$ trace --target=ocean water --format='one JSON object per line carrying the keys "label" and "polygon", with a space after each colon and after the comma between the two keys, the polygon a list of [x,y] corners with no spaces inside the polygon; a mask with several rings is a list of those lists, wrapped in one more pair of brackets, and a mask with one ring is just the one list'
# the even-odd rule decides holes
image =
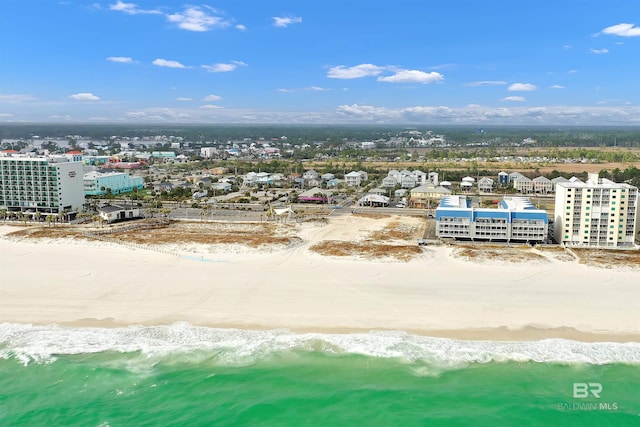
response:
{"label": "ocean water", "polygon": [[530,342],[467,341],[416,336],[400,332],[375,332],[356,334],[297,334],[285,330],[253,331],[196,327],[182,322],[166,326],[116,328],[112,329],[0,324],[0,426],[410,426],[640,426],[640,343],[583,343],[559,339]]}

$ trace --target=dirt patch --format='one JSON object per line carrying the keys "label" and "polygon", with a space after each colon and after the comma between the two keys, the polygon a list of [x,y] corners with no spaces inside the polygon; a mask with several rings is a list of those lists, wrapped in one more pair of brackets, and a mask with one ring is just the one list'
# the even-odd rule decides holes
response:
{"label": "dirt patch", "polygon": [[408,241],[416,239],[420,237],[419,235],[421,227],[417,224],[405,223],[398,221],[392,221],[384,229],[375,231],[370,234],[369,239],[380,241],[388,241],[392,240],[399,241]]}
{"label": "dirt patch", "polygon": [[539,252],[550,259],[557,260],[555,261],[570,262],[577,260],[573,255],[562,247],[558,246],[559,247],[538,247]]}
{"label": "dirt patch", "polygon": [[372,259],[393,258],[400,261],[409,261],[414,257],[422,253],[422,249],[414,245],[375,244],[367,242],[352,242],[332,240],[326,240],[318,243],[310,247],[310,250],[325,256],[348,257],[362,257]]}
{"label": "dirt patch", "polygon": [[640,252],[636,250],[622,250],[592,249],[572,248],[572,250],[579,258],[579,263],[582,264],[595,267],[612,269],[617,268],[630,268],[636,270],[640,270]]}
{"label": "dirt patch", "polygon": [[517,247],[488,245],[456,245],[452,253],[454,257],[481,263],[493,263],[498,262],[509,263],[548,262],[547,258],[540,254],[535,252],[528,246]]}
{"label": "dirt patch", "polygon": [[391,216],[387,214],[370,213],[366,212],[361,212],[363,213],[355,213],[352,215],[365,218],[376,219],[381,219],[388,218]]}
{"label": "dirt patch", "polygon": [[272,245],[290,245],[300,241],[292,230],[275,224],[237,224],[233,223],[215,224],[203,224],[177,223],[165,228],[144,230],[137,230],[111,233],[109,237],[126,242],[156,245],[180,243],[191,243],[216,245],[223,244],[239,244],[254,248]]}
{"label": "dirt patch", "polygon": [[36,239],[51,238],[84,238],[82,229],[66,227],[57,227],[28,227],[6,234],[7,237],[20,238],[32,238]]}

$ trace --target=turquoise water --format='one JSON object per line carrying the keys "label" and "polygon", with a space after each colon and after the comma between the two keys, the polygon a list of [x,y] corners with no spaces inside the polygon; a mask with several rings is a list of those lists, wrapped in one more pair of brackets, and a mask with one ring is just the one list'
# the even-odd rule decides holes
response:
{"label": "turquoise water", "polygon": [[0,324],[0,426],[316,426],[320,425],[407,426],[546,426],[640,426],[640,343],[581,343],[557,339],[532,342],[461,341],[408,335],[401,332],[373,332],[366,334],[297,334],[286,331],[250,331],[202,328],[181,323],[168,326],[104,329]]}

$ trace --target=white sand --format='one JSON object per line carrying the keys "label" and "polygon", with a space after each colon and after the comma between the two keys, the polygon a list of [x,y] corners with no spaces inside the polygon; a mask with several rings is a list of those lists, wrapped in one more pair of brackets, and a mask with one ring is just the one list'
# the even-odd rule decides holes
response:
{"label": "white sand", "polygon": [[[382,262],[324,257],[307,250],[316,241],[334,239],[349,240],[381,225],[380,220],[345,215],[331,220],[329,225],[303,228],[299,234],[305,242],[300,246],[272,251],[220,251],[212,253],[210,248],[178,256],[94,241],[13,239],[0,237],[0,322],[116,325],[129,324],[165,324],[180,320],[200,325],[234,327],[334,330],[372,329],[398,329],[416,332],[477,330],[498,328],[513,330],[529,327],[546,330],[550,328],[572,328],[578,331],[635,336],[640,333],[640,271],[601,269],[570,262],[555,261],[517,264],[495,263],[483,265],[450,257],[450,247],[425,247],[423,255],[409,262]],[[0,225],[0,236],[16,229]]]}

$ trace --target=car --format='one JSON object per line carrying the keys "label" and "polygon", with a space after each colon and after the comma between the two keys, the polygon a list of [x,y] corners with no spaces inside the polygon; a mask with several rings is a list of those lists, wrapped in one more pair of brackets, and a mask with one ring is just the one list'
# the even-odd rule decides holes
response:
{"label": "car", "polygon": [[400,208],[404,208],[407,206],[403,203],[399,203],[395,205],[397,206],[395,207]]}

